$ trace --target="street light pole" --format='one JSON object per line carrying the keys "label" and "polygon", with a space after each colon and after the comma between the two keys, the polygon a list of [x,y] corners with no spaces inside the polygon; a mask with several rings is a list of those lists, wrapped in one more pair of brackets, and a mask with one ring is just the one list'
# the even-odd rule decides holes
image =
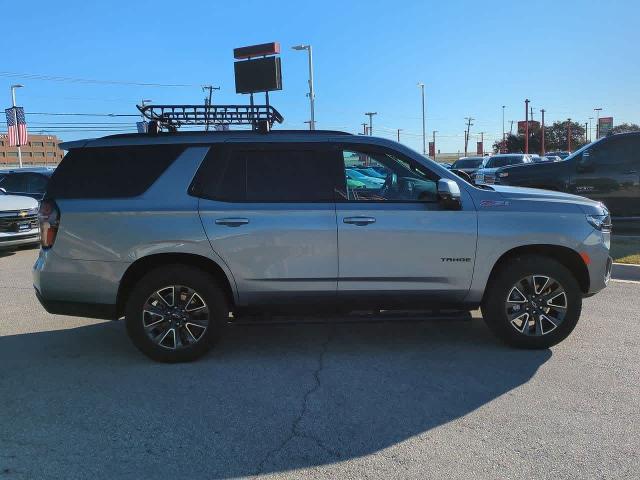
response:
{"label": "street light pole", "polygon": [[589,127],[588,131],[589,133],[588,142],[591,142],[592,140],[592,123],[593,117],[589,117],[588,119],[589,123]]}
{"label": "street light pole", "polygon": [[[21,84],[15,84],[10,87],[11,89],[12,103],[14,119],[14,124],[17,132],[18,129],[16,108],[16,98],[15,91],[17,88],[21,88],[24,86]],[[21,168],[23,167],[22,158],[21,148],[19,139],[19,135],[17,135],[17,142],[18,155],[19,167]]]}
{"label": "street light pole", "polygon": [[377,112],[366,112],[365,115],[369,116],[369,131],[368,129],[369,136],[372,136],[373,128],[372,121],[372,117],[375,115],[377,115]]}
{"label": "street light pole", "polygon": [[504,144],[505,138],[505,105],[502,105],[502,140]]}
{"label": "street light pole", "polygon": [[597,114],[596,133],[596,140],[600,138],[599,121],[599,116],[602,109],[601,107],[594,108],[594,110]]}
{"label": "street light pole", "polygon": [[400,140],[400,133],[402,129],[397,129],[397,141],[399,144]]}
{"label": "street light pole", "polygon": [[567,128],[568,146],[568,151],[571,152],[571,120],[572,119],[568,118],[567,123]]}
{"label": "street light pole", "polygon": [[426,130],[425,107],[425,94],[424,89],[425,85],[421,81],[417,84],[421,89],[422,111],[422,127],[423,149],[423,155],[427,155],[426,146]]}
{"label": "street light pole", "polygon": [[315,130],[315,107],[314,105],[315,101],[314,84],[313,61],[313,54],[311,45],[298,45],[291,48],[298,51],[302,50],[306,50],[308,54],[308,69],[309,75],[308,80],[309,90],[308,95],[310,103],[310,120],[309,122],[310,130]]}
{"label": "street light pole", "polygon": [[541,109],[541,155],[544,156],[545,154],[545,108]]}

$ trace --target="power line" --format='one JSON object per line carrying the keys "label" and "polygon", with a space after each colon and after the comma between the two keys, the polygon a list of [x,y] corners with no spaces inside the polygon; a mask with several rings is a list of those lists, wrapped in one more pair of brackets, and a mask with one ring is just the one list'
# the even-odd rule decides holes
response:
{"label": "power line", "polygon": [[72,83],[98,84],[105,85],[122,85],[148,87],[186,87],[190,88],[195,87],[200,87],[202,84],[167,84],[148,82],[141,82],[117,80],[103,80],[61,76],[41,74],[25,73],[0,71],[0,77],[18,78],[43,81],[48,81]]}

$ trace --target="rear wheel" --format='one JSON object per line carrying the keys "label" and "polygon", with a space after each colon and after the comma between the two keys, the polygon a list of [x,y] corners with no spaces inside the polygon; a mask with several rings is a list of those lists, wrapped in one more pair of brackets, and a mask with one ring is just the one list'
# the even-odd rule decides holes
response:
{"label": "rear wheel", "polygon": [[547,348],[564,340],[575,327],[580,315],[582,303],[582,293],[576,280],[570,271],[560,263],[550,258],[532,255],[517,258],[499,270],[488,287],[482,307],[483,318],[489,327],[497,336],[510,345],[521,348]]}
{"label": "rear wheel", "polygon": [[211,276],[196,268],[180,265],[170,265],[153,270],[140,279],[134,287],[127,303],[125,315],[128,334],[136,347],[152,359],[164,362],[180,362],[193,360],[206,353],[219,336],[221,328],[228,318],[228,307],[223,293]]}

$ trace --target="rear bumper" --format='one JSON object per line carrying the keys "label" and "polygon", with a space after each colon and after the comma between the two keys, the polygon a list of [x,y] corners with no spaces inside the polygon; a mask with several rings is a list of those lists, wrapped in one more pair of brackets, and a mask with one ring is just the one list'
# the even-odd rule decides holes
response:
{"label": "rear bumper", "polygon": [[49,313],[105,319],[113,319],[117,318],[116,310],[118,290],[120,281],[129,264],[121,262],[111,262],[78,260],[60,257],[52,250],[41,250],[38,258],[33,268],[33,284],[39,301]]}
{"label": "rear bumper", "polygon": [[96,304],[80,302],[52,300],[47,300],[43,298],[38,289],[34,287],[35,293],[38,300],[48,313],[71,316],[83,317],[100,319],[113,320],[117,319],[116,305],[102,304]]}

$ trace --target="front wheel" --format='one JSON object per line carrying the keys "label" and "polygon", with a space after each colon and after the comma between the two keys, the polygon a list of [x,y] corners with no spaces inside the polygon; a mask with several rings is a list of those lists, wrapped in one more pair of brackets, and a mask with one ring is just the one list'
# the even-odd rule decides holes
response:
{"label": "front wheel", "polygon": [[221,328],[227,320],[229,311],[222,291],[211,276],[196,268],[180,265],[169,265],[151,271],[139,280],[130,295],[125,310],[127,331],[134,345],[145,354],[156,361],[169,362],[191,361],[206,353],[219,336]]}
{"label": "front wheel", "polygon": [[508,344],[520,348],[547,348],[564,340],[576,326],[580,315],[582,303],[582,294],[576,279],[568,269],[553,259],[541,256],[530,255],[516,258],[508,265],[498,271],[488,287],[482,307],[483,318],[488,326],[497,336]]}

